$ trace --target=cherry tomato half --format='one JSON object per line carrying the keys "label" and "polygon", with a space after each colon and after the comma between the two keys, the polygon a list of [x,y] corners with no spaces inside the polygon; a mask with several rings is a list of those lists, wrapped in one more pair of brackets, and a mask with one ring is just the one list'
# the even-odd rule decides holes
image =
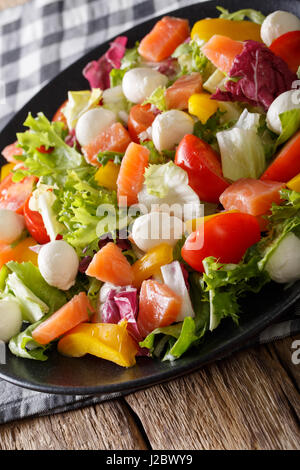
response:
{"label": "cherry tomato half", "polygon": [[8,209],[16,212],[22,214],[27,199],[32,192],[34,183],[36,179],[33,175],[25,178],[19,182],[13,182],[12,179],[13,175],[10,172],[3,180],[0,185],[0,208],[4,209]]}
{"label": "cherry tomato half", "polygon": [[29,201],[32,195],[30,195],[27,200],[24,207],[24,215],[26,227],[31,236],[35,239],[38,244],[44,244],[50,242],[50,239],[47,233],[41,214],[37,211],[32,211],[29,207]]}
{"label": "cherry tomato half", "polygon": [[38,147],[36,150],[40,152],[40,153],[49,154],[53,152],[54,148],[55,147],[49,147],[47,150],[46,148],[43,144],[42,146]]}
{"label": "cherry tomato half", "polygon": [[152,124],[156,116],[156,115],[151,109],[151,104],[142,105],[138,104],[131,108],[128,121],[128,129],[131,139],[136,143],[140,143],[139,134],[146,131]]}
{"label": "cherry tomato half", "polygon": [[204,269],[202,261],[206,258],[212,256],[222,263],[239,263],[248,248],[259,241],[261,237],[260,232],[260,227],[256,217],[248,214],[240,213],[226,213],[228,214],[219,215],[208,220],[204,223],[204,227],[191,234],[187,239],[182,249],[182,257],[194,270],[204,273]]}
{"label": "cherry tomato half", "polygon": [[292,72],[297,73],[298,68],[300,64],[300,31],[292,31],[282,35],[273,41],[269,49],[276,55],[282,58],[287,64]]}
{"label": "cherry tomato half", "polygon": [[175,160],[175,164],[182,168],[187,172],[189,179],[189,184],[198,195],[200,200],[213,203],[219,203],[219,197],[230,184],[223,178],[221,164],[217,154],[208,143],[197,137],[191,134],[187,134],[180,142],[176,152]]}

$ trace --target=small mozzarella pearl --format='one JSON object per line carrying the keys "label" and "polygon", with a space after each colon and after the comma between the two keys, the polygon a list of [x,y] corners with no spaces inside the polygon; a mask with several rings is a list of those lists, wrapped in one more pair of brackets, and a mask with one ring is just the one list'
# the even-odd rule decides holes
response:
{"label": "small mozzarella pearl", "polygon": [[156,116],[156,117],[152,125],[152,138],[155,146],[158,151],[173,149],[182,139],[185,135],[193,133],[194,123],[193,119],[185,112],[178,110],[170,110]]}
{"label": "small mozzarella pearl", "polygon": [[147,99],[152,93],[155,89],[161,86],[165,86],[168,82],[168,78],[164,75],[153,69],[145,67],[131,69],[125,73],[123,78],[122,85],[123,92],[126,98],[133,103],[141,103]]}
{"label": "small mozzarella pearl", "polygon": [[89,110],[81,116],[78,120],[76,127],[76,137],[78,141],[81,146],[85,146],[89,144],[103,131],[117,121],[115,113],[107,109],[99,107]]}
{"label": "small mozzarella pearl", "polygon": [[297,90],[290,90],[283,93],[276,98],[271,105],[267,113],[267,124],[270,130],[279,135],[281,134],[282,130],[282,125],[280,119],[280,114],[293,109],[300,109],[300,102],[295,102],[295,97],[297,94]]}
{"label": "small mozzarella pearl", "polygon": [[261,27],[261,37],[264,43],[269,47],[273,41],[287,32],[300,30],[300,19],[296,16],[291,13],[284,11],[275,11],[266,17]]}
{"label": "small mozzarella pearl", "polygon": [[4,209],[0,209],[0,240],[1,242],[10,244],[16,240],[20,237],[25,226],[24,217],[10,210]]}

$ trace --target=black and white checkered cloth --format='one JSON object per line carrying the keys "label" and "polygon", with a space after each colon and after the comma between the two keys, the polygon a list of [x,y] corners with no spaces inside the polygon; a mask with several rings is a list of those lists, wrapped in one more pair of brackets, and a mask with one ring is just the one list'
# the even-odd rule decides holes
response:
{"label": "black and white checkered cloth", "polygon": [[[0,11],[0,131],[17,110],[18,110],[50,80],[66,67],[94,47],[137,24],[157,15],[185,6],[199,2],[199,0],[33,0],[21,6]],[[0,379],[0,423],[35,415],[52,414],[93,404],[117,397],[117,394],[93,397],[50,395],[27,390],[10,384]],[[288,316],[286,320],[270,327],[257,338],[256,343],[263,343],[300,333],[300,304]]]}

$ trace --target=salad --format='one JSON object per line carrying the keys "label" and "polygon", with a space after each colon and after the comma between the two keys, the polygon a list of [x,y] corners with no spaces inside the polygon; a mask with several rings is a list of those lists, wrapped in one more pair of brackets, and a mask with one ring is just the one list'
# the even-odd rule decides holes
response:
{"label": "salad", "polygon": [[0,338],[16,356],[45,362],[52,347],[65,356],[76,357],[91,354],[125,367],[133,366],[140,355],[173,361],[202,342],[226,321],[239,322],[242,298],[250,292],[257,293],[269,282],[292,283],[300,278],[300,19],[286,11],[276,11],[266,17],[252,9],[231,13],[219,6],[220,17],[199,20],[190,28],[188,20],[167,16],[157,22],[151,31],[130,49],[125,36],[117,37],[103,56],[85,66],[83,74],[87,81],[87,90],[71,90],[51,121],[41,112],[34,116],[29,114],[24,124],[29,129],[17,134],[17,141],[7,146],[2,153],[7,162],[1,169],[0,198]]}

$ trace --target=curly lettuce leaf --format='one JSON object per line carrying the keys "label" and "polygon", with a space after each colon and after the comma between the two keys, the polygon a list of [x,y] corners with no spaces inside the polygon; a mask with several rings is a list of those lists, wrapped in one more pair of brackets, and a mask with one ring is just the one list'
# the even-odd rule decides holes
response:
{"label": "curly lettuce leaf", "polygon": [[165,98],[165,92],[166,88],[161,86],[157,88],[152,92],[152,93],[143,103],[143,105],[150,104],[154,105],[154,106],[162,112],[166,111],[167,109]]}
{"label": "curly lettuce leaf", "polygon": [[221,13],[219,17],[224,19],[236,21],[242,21],[248,18],[251,21],[258,24],[262,24],[265,18],[265,16],[259,11],[252,9],[244,9],[236,11],[231,13],[226,9],[222,7],[218,6],[217,7],[216,7],[218,11],[219,9],[220,13]]}
{"label": "curly lettuce leaf", "polygon": [[193,72],[199,72],[207,78],[213,72],[211,64],[201,50],[202,43],[197,41],[195,38],[188,43],[184,43],[178,46],[172,55],[172,57],[177,59],[180,67],[181,71],[180,75],[189,74]]}
{"label": "curly lettuce leaf", "polygon": [[[81,154],[64,142],[64,128],[62,123],[58,122],[51,122],[45,117],[43,113],[39,113],[35,119],[30,113],[23,125],[29,127],[29,130],[22,133],[17,133],[18,142],[25,152],[18,157],[24,162],[25,169],[17,170],[14,175],[14,182],[22,179],[27,175],[34,175],[40,177],[42,183],[52,185],[57,184],[63,186],[66,176],[67,171],[70,169],[76,170],[87,166]],[[46,149],[52,148],[52,153],[42,153],[37,150],[43,145]]]}
{"label": "curly lettuce leaf", "polygon": [[102,91],[98,88],[93,88],[90,92],[89,90],[75,91],[68,91],[68,101],[63,111],[67,121],[69,129],[74,129],[79,118],[82,114],[98,105],[102,95]]}

